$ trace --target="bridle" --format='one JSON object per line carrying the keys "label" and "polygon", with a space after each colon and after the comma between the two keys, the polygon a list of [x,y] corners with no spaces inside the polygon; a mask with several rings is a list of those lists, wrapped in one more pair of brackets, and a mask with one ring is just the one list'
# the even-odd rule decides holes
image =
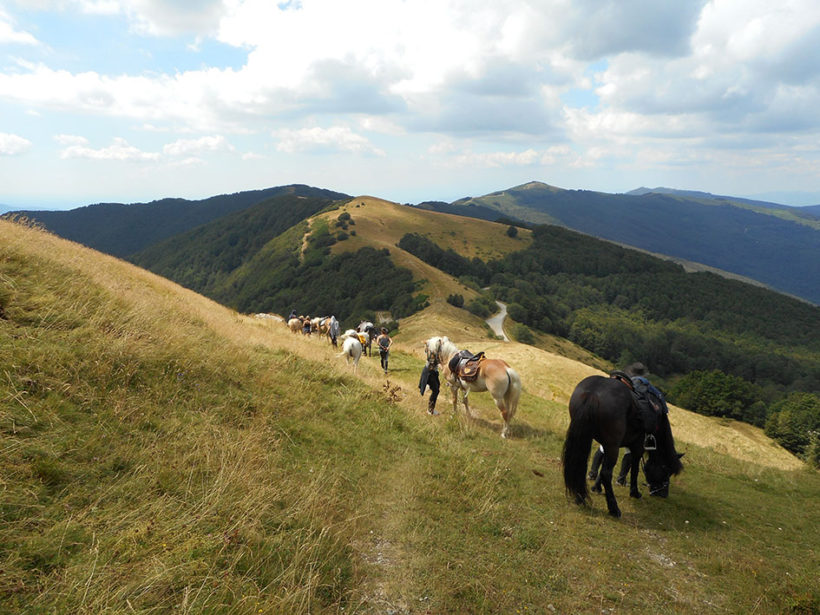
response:
{"label": "bridle", "polygon": [[437,347],[435,351],[431,352],[426,343],[425,346],[425,352],[427,360],[428,367],[432,369],[438,366],[440,362],[441,343],[441,339],[437,339]]}
{"label": "bridle", "polygon": [[[667,477],[667,480],[660,484],[660,486],[654,489],[652,487],[648,482],[647,485],[650,489],[649,494],[653,495],[664,490],[668,488],[670,484],[670,481]],[[641,469],[644,473],[646,475],[645,465],[646,461],[642,455],[641,460]]]}

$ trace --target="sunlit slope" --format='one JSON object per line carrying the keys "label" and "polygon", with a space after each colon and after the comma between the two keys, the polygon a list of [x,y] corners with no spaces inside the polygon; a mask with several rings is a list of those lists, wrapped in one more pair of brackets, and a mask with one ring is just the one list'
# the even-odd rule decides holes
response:
{"label": "sunlit slope", "polygon": [[320,214],[332,226],[342,213],[348,212],[355,223],[349,227],[357,233],[333,246],[333,252],[354,251],[366,246],[388,249],[395,265],[411,270],[415,279],[426,281],[422,290],[434,300],[444,300],[449,294],[460,293],[466,298],[472,297],[475,293],[444,273],[397,247],[398,242],[405,234],[414,233],[425,235],[444,249],[451,249],[459,254],[470,258],[477,257],[485,261],[498,258],[510,252],[524,249],[531,240],[531,232],[525,229],[518,229],[518,237],[512,238],[507,235],[508,225],[447,214],[443,214],[401,205],[373,197],[365,196],[352,199],[339,209]]}
{"label": "sunlit slope", "polygon": [[[395,342],[400,347],[423,358],[423,341],[434,335],[447,335],[460,347],[476,352],[483,350],[488,356],[504,359],[521,374],[526,393],[534,397],[532,412],[523,411],[526,420],[557,433],[563,433],[568,425],[567,403],[574,388],[584,377],[602,372],[583,363],[524,344],[489,340],[478,319],[464,318],[465,311],[445,305],[433,306],[404,320]],[[670,418],[676,439],[682,444],[691,444],[731,456],[739,460],[770,467],[792,470],[802,468],[804,464],[765,435],[761,429],[744,423],[704,416],[671,405]],[[500,420],[491,399],[487,396],[473,395],[470,402],[481,407],[487,420],[500,425]],[[553,405],[538,401],[557,403],[560,407],[557,412]]]}
{"label": "sunlit slope", "polygon": [[[697,440],[697,426],[676,422],[689,414],[673,408],[673,422],[689,465],[673,483],[670,500],[633,500],[617,487],[624,518],[609,520],[599,498],[588,512],[566,502],[559,460],[568,391],[590,368],[528,347],[487,341],[482,325],[444,302],[403,321],[388,378],[379,371],[377,358],[362,358],[357,377],[325,340],[290,334],[281,324],[243,316],[134,266],[42,233],[0,222],[0,484],[0,612],[402,613],[590,612],[649,612],[662,603],[670,612],[809,612],[820,604],[816,587],[819,483],[816,473],[776,470],[759,462],[739,461]],[[421,362],[420,340],[432,333],[446,333],[460,344],[506,358],[521,372],[527,389],[509,441],[498,438],[500,422],[486,395],[471,397],[480,419],[472,423],[449,413],[443,391],[439,417],[429,417],[416,388]]]}

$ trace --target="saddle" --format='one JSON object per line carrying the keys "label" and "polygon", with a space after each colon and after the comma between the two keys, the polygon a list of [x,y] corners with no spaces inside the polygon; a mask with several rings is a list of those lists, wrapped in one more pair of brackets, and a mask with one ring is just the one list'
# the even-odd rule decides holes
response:
{"label": "saddle", "polygon": [[665,403],[656,394],[657,389],[652,390],[648,388],[648,381],[644,378],[631,378],[624,372],[616,370],[610,373],[610,377],[621,382],[629,388],[637,411],[637,419],[640,423],[645,433],[644,450],[655,450],[657,446],[655,434],[658,428],[660,415],[666,411]]}
{"label": "saddle", "polygon": [[460,379],[466,382],[474,382],[478,377],[481,361],[485,358],[483,350],[475,355],[467,350],[462,350],[451,358],[448,364],[449,370]]}

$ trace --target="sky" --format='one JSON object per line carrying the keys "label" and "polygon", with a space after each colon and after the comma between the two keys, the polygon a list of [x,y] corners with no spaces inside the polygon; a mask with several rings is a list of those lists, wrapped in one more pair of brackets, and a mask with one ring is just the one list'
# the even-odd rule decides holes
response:
{"label": "sky", "polygon": [[296,183],[405,203],[478,196],[536,180],[564,188],[619,192],[659,186],[765,199],[792,205],[820,204],[820,2],[813,0],[282,0],[0,0],[0,203],[7,207],[65,209],[97,202],[142,202],[167,197],[195,198]]}

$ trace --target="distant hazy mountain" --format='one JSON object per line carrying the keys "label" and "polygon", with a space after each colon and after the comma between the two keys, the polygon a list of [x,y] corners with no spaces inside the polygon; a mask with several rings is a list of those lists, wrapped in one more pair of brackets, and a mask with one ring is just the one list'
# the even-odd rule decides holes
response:
{"label": "distant hazy mountain", "polygon": [[426,208],[474,217],[503,216],[538,224],[557,224],[595,236],[653,252],[700,263],[756,280],[780,291],[792,294],[818,304],[820,300],[820,222],[813,207],[793,207],[695,192],[645,188],[626,194],[612,194],[580,190],[566,190],[538,182],[530,183],[480,197],[461,199],[444,207],[427,203]]}
{"label": "distant hazy mountain", "polygon": [[114,203],[102,203],[65,211],[23,211],[17,212],[37,221],[53,233],[107,253],[122,257],[135,253],[163,240],[243,209],[275,196],[285,194],[308,197],[336,199],[348,196],[336,192],[300,185],[291,185],[216,196],[201,200],[192,200],[168,198],[147,203],[128,204]]}

